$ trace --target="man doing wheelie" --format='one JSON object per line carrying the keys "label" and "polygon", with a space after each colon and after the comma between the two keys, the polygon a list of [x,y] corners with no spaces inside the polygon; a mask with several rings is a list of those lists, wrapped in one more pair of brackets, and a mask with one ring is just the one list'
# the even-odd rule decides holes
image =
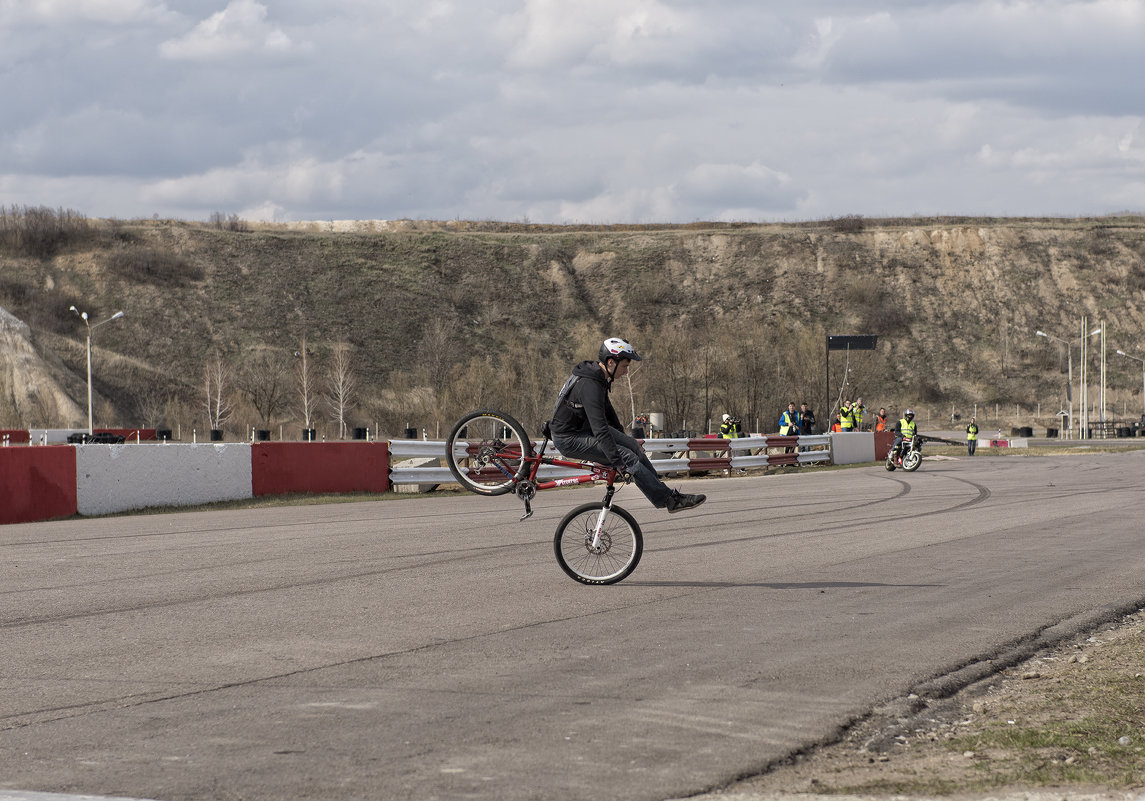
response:
{"label": "man doing wheelie", "polygon": [[626,340],[610,337],[600,346],[597,361],[588,360],[577,364],[560,392],[550,425],[553,443],[566,458],[583,460],[611,466],[632,476],[634,482],[656,508],[666,508],[669,513],[696,507],[707,499],[703,494],[683,494],[665,485],[658,477],[654,467],[637,441],[625,433],[609,397],[613,381],[626,375],[632,361],[643,360]]}

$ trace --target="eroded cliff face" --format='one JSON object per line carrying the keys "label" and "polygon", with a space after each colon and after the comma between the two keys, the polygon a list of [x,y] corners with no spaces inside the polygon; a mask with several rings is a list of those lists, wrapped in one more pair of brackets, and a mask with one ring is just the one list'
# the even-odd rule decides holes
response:
{"label": "eroded cliff face", "polygon": [[38,344],[29,326],[4,309],[0,307],[0,427],[8,428],[34,426],[68,427],[86,425],[86,385],[67,369],[57,355]]}
{"label": "eroded cliff face", "polygon": [[[647,376],[670,359],[666,342],[685,340],[670,358],[688,355],[687,343],[717,342],[723,350],[746,340],[774,365],[758,379],[777,393],[822,398],[823,334],[876,334],[881,344],[863,367],[866,393],[892,403],[1055,403],[1064,395],[1065,349],[1033,334],[1037,329],[1074,341],[1084,315],[1092,328],[1104,321],[1110,347],[1145,356],[1145,217],[1094,220],[904,220],[755,225],[575,226],[407,221],[331,226],[296,224],[227,232],[199,224],[152,221],[116,224],[111,235],[43,262],[0,256],[0,302],[31,327],[5,317],[0,382],[6,419],[29,425],[56,414],[59,425],[86,419],[82,329],[66,309],[79,299],[104,312],[130,308],[126,318],[99,338],[103,361],[98,384],[124,424],[143,404],[143,391],[180,393],[189,415],[199,406],[199,381],[207,357],[217,349],[240,365],[251,348],[295,352],[304,334],[319,355],[339,340],[350,343],[364,402],[374,401],[372,414],[413,414],[393,399],[431,397],[445,416],[443,381],[475,376],[505,354],[521,352],[529,364],[545,361],[559,374],[601,335],[639,336],[650,358]],[[1140,365],[1110,355],[1109,383],[1115,402],[1141,407]],[[529,378],[544,389],[555,377],[540,373]]]}

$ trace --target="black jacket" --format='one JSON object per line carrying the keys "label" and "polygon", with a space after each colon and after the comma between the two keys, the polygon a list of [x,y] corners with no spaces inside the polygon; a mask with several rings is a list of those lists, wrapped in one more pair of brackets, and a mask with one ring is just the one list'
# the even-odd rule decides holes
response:
{"label": "black jacket", "polygon": [[607,464],[620,465],[620,457],[613,435],[613,430],[622,434],[623,428],[608,396],[610,387],[603,371],[596,361],[584,361],[573,367],[572,376],[579,377],[565,399],[556,407],[550,426],[554,439],[572,435],[589,435],[607,458]]}
{"label": "black jacket", "polygon": [[801,412],[801,433],[803,434],[810,435],[814,433],[814,429],[816,422],[815,416],[812,410],[809,409],[805,412]]}

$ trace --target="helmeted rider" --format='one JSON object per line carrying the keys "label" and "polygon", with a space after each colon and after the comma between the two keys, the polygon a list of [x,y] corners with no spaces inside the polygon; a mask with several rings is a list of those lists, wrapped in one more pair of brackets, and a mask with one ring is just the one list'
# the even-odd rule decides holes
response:
{"label": "helmeted rider", "polygon": [[914,420],[914,411],[910,408],[906,408],[903,418],[898,421],[893,429],[894,435],[893,453],[897,456],[900,452],[902,443],[905,435],[913,438],[917,436],[917,426]]}
{"label": "helmeted rider", "polygon": [[549,425],[554,444],[565,457],[608,465],[631,475],[635,483],[656,508],[665,508],[671,513],[695,507],[704,502],[707,496],[682,494],[664,484],[638,442],[625,433],[608,396],[613,381],[626,375],[632,362],[643,360],[626,340],[613,337],[604,341],[599,350],[597,359],[580,362],[562,387]]}

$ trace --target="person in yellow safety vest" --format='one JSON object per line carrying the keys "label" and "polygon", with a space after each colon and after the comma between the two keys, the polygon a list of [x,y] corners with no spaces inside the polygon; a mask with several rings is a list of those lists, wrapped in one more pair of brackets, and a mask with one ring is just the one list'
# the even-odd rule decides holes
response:
{"label": "person in yellow safety vest", "polygon": [[913,438],[917,436],[917,425],[914,421],[914,413],[912,409],[907,408],[904,413],[904,417],[897,422],[894,429],[895,436],[892,451],[896,456],[899,452],[905,435]]}
{"label": "person in yellow safety vest", "polygon": [[780,418],[780,428],[779,433],[782,435],[795,435],[799,433],[799,415],[795,408],[794,402],[790,402],[786,411],[783,412]]}
{"label": "person in yellow safety vest", "polygon": [[863,400],[860,396],[852,405],[851,409],[852,413],[853,427],[853,431],[861,431],[865,412],[865,408]]}
{"label": "person in yellow safety vest", "polygon": [[[722,416],[722,423],[720,429],[720,437],[726,439],[735,439],[743,437],[742,427],[739,419],[726,413]],[[737,451],[729,449],[729,458],[734,458],[747,452],[744,451]],[[732,468],[729,466],[724,472],[725,475],[732,475]],[[745,470],[738,468],[734,470],[736,474],[745,474]]]}
{"label": "person in yellow safety vest", "polygon": [[976,422],[976,418],[972,417],[967,428],[967,438],[968,452],[970,456],[975,455],[979,429]]}
{"label": "person in yellow safety vest", "polygon": [[[780,434],[788,436],[797,436],[800,432],[800,417],[793,401],[789,403],[787,410],[782,413],[780,420]],[[795,451],[794,447],[790,446],[785,449],[785,453],[791,453]]]}
{"label": "person in yellow safety vest", "polygon": [[720,437],[726,439],[735,439],[743,436],[741,424],[739,419],[725,413],[722,417],[722,423],[720,429]]}
{"label": "person in yellow safety vest", "polygon": [[844,401],[843,406],[839,413],[840,429],[843,432],[849,432],[853,430],[854,426],[854,419],[850,401]]}

